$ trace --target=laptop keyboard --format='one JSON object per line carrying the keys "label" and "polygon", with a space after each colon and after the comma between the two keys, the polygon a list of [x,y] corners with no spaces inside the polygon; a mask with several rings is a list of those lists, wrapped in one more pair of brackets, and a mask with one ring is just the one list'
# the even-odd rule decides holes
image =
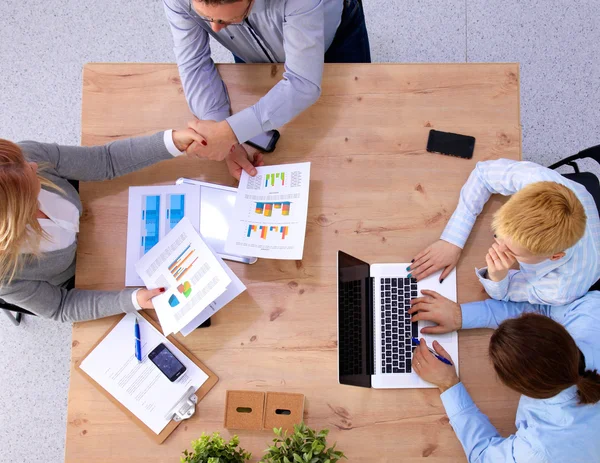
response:
{"label": "laptop keyboard", "polygon": [[381,278],[381,373],[387,374],[396,373],[412,373],[412,354],[414,348],[411,337],[418,337],[418,322],[412,323],[407,311],[410,307],[410,300],[417,297],[417,281],[413,278]]}
{"label": "laptop keyboard", "polygon": [[361,280],[340,283],[339,292],[340,305],[346,309],[340,313],[340,337],[339,341],[340,365],[340,374],[345,375],[363,374],[362,342],[363,344],[362,333],[361,308],[362,298]]}

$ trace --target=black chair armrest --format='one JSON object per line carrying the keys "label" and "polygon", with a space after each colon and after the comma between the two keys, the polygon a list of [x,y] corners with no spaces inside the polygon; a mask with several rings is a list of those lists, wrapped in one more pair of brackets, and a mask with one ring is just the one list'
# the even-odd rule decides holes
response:
{"label": "black chair armrest", "polygon": [[552,169],[556,169],[564,165],[569,165],[574,168],[577,173],[580,173],[576,163],[573,161],[579,160],[585,158],[590,158],[594,160],[600,165],[600,144],[592,147],[585,149],[574,155],[566,158],[548,167],[548,168]]}

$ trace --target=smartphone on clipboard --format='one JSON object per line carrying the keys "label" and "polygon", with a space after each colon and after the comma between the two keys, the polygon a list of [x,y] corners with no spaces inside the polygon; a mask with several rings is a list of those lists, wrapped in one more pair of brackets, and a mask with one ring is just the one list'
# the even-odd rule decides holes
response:
{"label": "smartphone on clipboard", "polygon": [[436,153],[458,157],[466,159],[471,159],[473,155],[475,143],[475,137],[434,130],[429,131],[429,137],[426,150],[432,153]]}
{"label": "smartphone on clipboard", "polygon": [[270,153],[274,151],[278,140],[280,137],[280,133],[276,130],[270,130],[254,137],[246,142],[249,145],[257,149],[267,153]]}
{"label": "smartphone on clipboard", "polygon": [[186,368],[168,348],[163,342],[149,353],[148,357],[155,365],[171,382],[175,382],[186,370]]}

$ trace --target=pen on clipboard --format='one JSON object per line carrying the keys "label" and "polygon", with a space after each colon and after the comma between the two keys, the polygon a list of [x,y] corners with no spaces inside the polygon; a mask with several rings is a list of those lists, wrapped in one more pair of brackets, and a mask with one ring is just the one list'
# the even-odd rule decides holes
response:
{"label": "pen on clipboard", "polygon": [[141,340],[139,323],[137,317],[135,319],[134,333],[135,335],[135,355],[138,361],[138,362],[142,362],[142,355]]}
{"label": "pen on clipboard", "polygon": [[[453,364],[447,359],[440,355],[435,351],[429,347],[426,348],[439,360],[446,364],[451,365]],[[412,336],[412,340],[414,344],[419,345],[420,345],[420,340]]]}

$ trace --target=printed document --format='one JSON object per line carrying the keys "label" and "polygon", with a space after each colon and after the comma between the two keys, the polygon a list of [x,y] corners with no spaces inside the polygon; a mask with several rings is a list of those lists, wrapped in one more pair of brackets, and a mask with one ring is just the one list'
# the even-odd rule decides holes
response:
{"label": "printed document", "polygon": [[164,287],[166,292],[153,298],[153,303],[165,335],[178,332],[187,325],[201,312],[226,291],[231,279],[213,252],[204,242],[189,220],[185,216],[172,230],[139,260],[135,266],[136,270],[146,286],[150,289]]}
{"label": "printed document", "polygon": [[184,216],[188,218],[195,228],[199,230],[200,220],[200,187],[195,185],[170,185],[166,186],[153,186],[129,187],[127,241],[125,286],[143,286],[143,281],[138,275],[135,269],[135,264],[175,227]]}
{"label": "printed document", "polygon": [[207,245],[215,255],[220,264],[231,280],[231,282],[226,291],[201,312],[186,326],[181,329],[180,333],[187,336],[222,308],[234,299],[240,294],[246,290],[245,286],[241,281],[229,267],[211,247],[207,243]]}
{"label": "printed document", "polygon": [[[142,360],[140,364],[135,357],[134,340],[134,332],[135,314],[127,314],[87,357],[81,363],[81,369],[158,435],[170,421],[165,418],[172,408],[183,396],[191,385],[196,391],[209,378],[201,369],[142,317],[138,317],[142,347]],[[185,373],[173,383],[148,359],[148,355],[159,343],[164,343],[167,347],[186,367]]]}
{"label": "printed document", "polygon": [[237,255],[277,259],[302,259],[306,229],[310,178],[310,162],[262,167],[257,168],[258,174],[252,178],[244,171],[241,177],[235,206],[225,247],[226,252]]}

